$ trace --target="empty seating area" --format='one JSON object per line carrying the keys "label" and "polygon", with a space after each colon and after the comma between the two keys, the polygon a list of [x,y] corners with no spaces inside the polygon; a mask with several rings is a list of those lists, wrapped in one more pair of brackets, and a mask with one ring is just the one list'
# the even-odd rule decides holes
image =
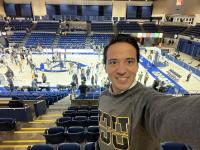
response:
{"label": "empty seating area", "polygon": [[98,140],[99,136],[99,127],[97,126],[90,126],[86,128],[85,128],[82,126],[73,126],[68,128],[60,127],[53,127],[46,129],[43,135],[45,138],[47,144],[52,144],[69,143],[80,143],[95,142]]}
{"label": "empty seating area", "polygon": [[68,34],[66,35],[61,35],[58,42],[58,46],[57,47],[65,49],[83,49],[85,48],[86,40],[86,35],[84,34]]}
{"label": "empty seating area", "polygon": [[196,25],[189,28],[189,29],[182,33],[184,35],[189,36],[193,36],[199,38],[200,36],[200,24],[198,24]]}
{"label": "empty seating area", "polygon": [[5,97],[10,97],[15,100],[45,100],[47,105],[47,106],[52,104],[67,96],[68,94],[68,92],[66,91],[26,91],[28,92],[24,91],[16,91],[12,92],[2,92],[0,97],[4,98]]}
{"label": "empty seating area", "polygon": [[128,33],[137,32],[141,32],[141,28],[139,24],[136,22],[131,22],[123,21],[119,21],[118,23],[117,21],[117,26],[118,32],[123,33]]}
{"label": "empty seating area", "polygon": [[48,21],[50,22],[46,21],[42,21],[44,22],[37,22],[36,27],[35,25],[35,29],[34,27],[33,30],[42,31],[53,32],[57,32],[57,31],[59,27],[59,22],[57,21]]}
{"label": "empty seating area", "polygon": [[103,32],[104,33],[109,32],[113,32],[113,26],[112,22],[92,22],[91,25],[91,31],[96,32]]}
{"label": "empty seating area", "polygon": [[156,24],[155,23],[145,22],[143,25],[144,32],[149,33],[151,33],[158,32],[158,28]]}
{"label": "empty seating area", "polygon": [[188,40],[184,39],[180,39],[178,45],[177,49],[182,52],[187,54],[193,57],[199,57],[200,59],[200,43],[198,42]]}
{"label": "empty seating area", "polygon": [[62,143],[57,145],[45,144],[36,144],[32,146],[30,146],[26,149],[29,150],[94,150],[95,148],[95,144],[94,142],[91,142],[87,143],[83,145],[76,143]]}
{"label": "empty seating area", "polygon": [[15,43],[19,43],[23,41],[26,35],[26,33],[24,32],[14,32],[14,33],[9,39],[10,42]]}
{"label": "empty seating area", "polygon": [[93,45],[100,45],[105,46],[109,43],[108,42],[114,34],[93,34],[91,37],[91,43],[93,43]]}
{"label": "empty seating area", "polygon": [[174,37],[175,34],[179,34],[187,29],[187,27],[185,26],[174,26],[170,25],[172,26],[168,25],[162,25],[164,26],[160,26],[161,31],[164,33],[164,36],[173,37]]}
{"label": "empty seating area", "polygon": [[37,48],[38,44],[42,46],[44,48],[51,48],[54,40],[55,38],[55,33],[31,33],[30,37],[28,39],[25,44],[25,47],[28,48]]}
{"label": "empty seating area", "polygon": [[31,22],[33,21],[27,20],[11,20],[9,23],[9,27],[10,25],[13,29],[14,27],[14,30],[26,30],[27,28],[30,29],[33,23]]}
{"label": "empty seating area", "polygon": [[99,136],[99,132],[98,119],[99,121],[98,112],[98,106],[96,105],[88,106],[90,105],[83,105],[81,106],[69,106],[67,110],[63,112],[63,117],[57,118],[56,120],[56,124],[57,126],[50,127],[45,129],[43,135],[46,144],[36,144],[28,147],[27,150],[35,150],[39,149],[52,150],[56,149],[63,150],[61,149],[74,150],[78,149],[81,150],[90,150],[94,149],[95,145],[94,143],[98,140]]}

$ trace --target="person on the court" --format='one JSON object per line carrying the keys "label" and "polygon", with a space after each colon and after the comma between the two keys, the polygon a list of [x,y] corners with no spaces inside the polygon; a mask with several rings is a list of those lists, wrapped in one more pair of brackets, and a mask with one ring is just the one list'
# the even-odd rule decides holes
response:
{"label": "person on the court", "polygon": [[139,56],[140,58],[139,48],[135,39],[128,35],[119,34],[111,40],[109,44],[105,47],[103,55],[103,61],[105,65],[105,69],[111,82],[111,84],[108,90],[102,93],[99,103],[100,119],[99,118],[100,136],[96,144],[96,149],[100,150],[160,150],[160,142],[171,141],[178,143],[182,143],[190,146],[194,149],[200,149],[200,96],[190,96],[176,97],[169,95],[165,95],[150,88],[144,86],[140,83],[136,81],[136,75],[138,70]]}

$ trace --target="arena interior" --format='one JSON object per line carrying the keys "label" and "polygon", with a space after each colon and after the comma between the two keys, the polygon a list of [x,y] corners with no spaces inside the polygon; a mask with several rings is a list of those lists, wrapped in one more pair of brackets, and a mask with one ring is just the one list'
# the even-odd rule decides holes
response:
{"label": "arena interior", "polygon": [[[0,0],[0,110],[0,150],[42,150],[40,149],[49,150],[53,149],[62,150],[61,143],[68,143],[68,150],[91,150],[91,142],[96,142],[99,136],[98,119],[98,102],[100,94],[109,87],[110,82],[105,71],[105,67],[102,62],[104,48],[112,37],[118,34],[129,34],[136,38],[140,47],[141,54],[137,76],[137,81],[148,87],[151,87],[160,92],[177,96],[200,95],[200,0],[100,0],[65,0]],[[85,97],[81,96],[79,87],[84,79],[87,89]],[[81,126],[76,134],[69,130],[77,126]],[[41,149],[33,148],[34,145],[42,145]],[[168,141],[164,141],[160,143],[162,149],[162,144]]]}

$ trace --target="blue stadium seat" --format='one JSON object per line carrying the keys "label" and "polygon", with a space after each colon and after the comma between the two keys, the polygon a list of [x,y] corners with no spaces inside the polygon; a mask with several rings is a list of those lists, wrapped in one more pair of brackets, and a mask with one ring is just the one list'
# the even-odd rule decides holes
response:
{"label": "blue stadium seat", "polygon": [[95,143],[93,142],[88,142],[90,143],[86,143],[84,147],[84,150],[95,150]]}
{"label": "blue stadium seat", "polygon": [[75,116],[72,120],[72,125],[75,126],[81,126],[86,127],[87,125],[88,117],[86,116]]}
{"label": "blue stadium seat", "polygon": [[78,110],[89,110],[90,107],[87,105],[83,105],[79,107]]}
{"label": "blue stadium seat", "polygon": [[76,112],[76,116],[84,116],[88,117],[90,113],[89,110],[79,110]]}
{"label": "blue stadium seat", "polygon": [[85,138],[85,132],[84,127],[78,126],[72,126],[74,127],[69,127],[66,134],[67,140],[67,142],[75,142],[80,143],[84,142]]}
{"label": "blue stadium seat", "polygon": [[16,129],[16,119],[10,118],[0,118],[0,131],[10,131]]}
{"label": "blue stadium seat", "polygon": [[63,144],[59,144],[57,148],[57,150],[81,150],[81,148],[80,144],[76,143],[61,143]]}
{"label": "blue stadium seat", "polygon": [[165,142],[167,143],[162,143],[161,146],[161,150],[193,150],[184,144],[180,144],[172,142]]}
{"label": "blue stadium seat", "polygon": [[97,109],[91,109],[90,112],[90,116],[98,116],[99,112]]}
{"label": "blue stadium seat", "polygon": [[37,145],[28,146],[27,150],[54,150],[53,146],[49,144],[35,144]]}
{"label": "blue stadium seat", "polygon": [[88,121],[87,125],[90,126],[98,126],[99,122],[98,119],[100,118],[97,116],[90,116],[88,120]]}
{"label": "blue stadium seat", "polygon": [[87,136],[87,142],[96,142],[98,140],[99,136],[99,126],[90,126],[88,127]]}
{"label": "blue stadium seat", "polygon": [[61,117],[60,119],[59,117],[56,121],[57,126],[61,126],[67,128],[71,126],[72,125],[71,121],[71,117]]}
{"label": "blue stadium seat", "polygon": [[44,136],[46,140],[46,143],[49,144],[57,144],[65,142],[65,131],[64,127],[52,127],[50,128],[45,130]]}
{"label": "blue stadium seat", "polygon": [[76,111],[74,110],[66,110],[66,111],[62,113],[63,117],[74,117],[76,115]]}

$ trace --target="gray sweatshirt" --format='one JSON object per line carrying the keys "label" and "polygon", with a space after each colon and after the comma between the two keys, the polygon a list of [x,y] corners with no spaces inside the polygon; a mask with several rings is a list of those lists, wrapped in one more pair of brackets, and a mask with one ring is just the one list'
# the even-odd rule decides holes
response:
{"label": "gray sweatshirt", "polygon": [[196,150],[200,150],[200,96],[191,96],[175,97],[167,95],[157,92],[151,88],[147,88],[143,86],[138,82],[134,87],[123,93],[118,95],[113,95],[107,91],[104,92],[100,98],[99,106],[100,112],[100,120],[99,124],[100,128],[100,137],[98,141],[96,149],[105,150],[112,150],[116,149],[119,150],[123,149],[134,150],[160,150],[160,143],[166,141],[171,141],[179,143],[183,143],[189,145]]}

